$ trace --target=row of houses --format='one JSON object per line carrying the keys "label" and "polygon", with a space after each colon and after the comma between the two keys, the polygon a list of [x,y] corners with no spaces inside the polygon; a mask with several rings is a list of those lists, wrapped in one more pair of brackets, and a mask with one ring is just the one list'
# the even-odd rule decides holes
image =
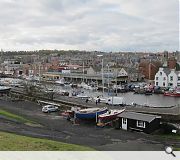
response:
{"label": "row of houses", "polygon": [[171,87],[173,88],[180,87],[180,71],[176,71],[175,69],[170,69],[165,67],[165,68],[162,67],[158,69],[160,70],[156,73],[154,81],[155,81],[155,86],[164,87]]}

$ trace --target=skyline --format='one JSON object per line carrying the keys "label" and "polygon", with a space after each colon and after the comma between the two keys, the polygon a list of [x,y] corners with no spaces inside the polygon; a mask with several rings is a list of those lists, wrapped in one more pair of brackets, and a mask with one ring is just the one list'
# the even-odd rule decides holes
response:
{"label": "skyline", "polygon": [[39,50],[43,49],[72,50],[81,50],[110,52],[127,51],[146,52],[175,51],[179,51],[179,0],[146,0],[146,3],[142,0],[115,0],[64,0],[59,1],[55,0],[41,0],[37,1],[33,0],[1,0],[0,3],[1,8],[0,13],[0,28],[1,32],[0,37],[0,48],[6,51],[9,50]]}

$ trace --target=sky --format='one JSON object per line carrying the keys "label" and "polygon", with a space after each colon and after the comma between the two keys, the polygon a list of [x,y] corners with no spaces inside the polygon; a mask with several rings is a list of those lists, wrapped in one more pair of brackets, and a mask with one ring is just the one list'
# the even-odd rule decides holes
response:
{"label": "sky", "polygon": [[110,52],[123,51],[141,51],[145,52],[174,51],[179,50],[179,0],[0,0],[0,47],[4,50],[34,50],[47,49],[70,50],[83,50],[94,51],[94,50]]}

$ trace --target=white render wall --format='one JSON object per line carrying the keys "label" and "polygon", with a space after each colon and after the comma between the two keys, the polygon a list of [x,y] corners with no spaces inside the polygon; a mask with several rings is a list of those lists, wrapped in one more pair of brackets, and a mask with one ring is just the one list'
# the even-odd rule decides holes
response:
{"label": "white render wall", "polygon": [[[158,86],[161,87],[168,87],[168,78],[166,74],[163,70],[163,68],[159,68],[159,71],[156,73],[155,78],[155,86],[157,81],[158,82]],[[158,77],[158,80],[156,80],[156,77]],[[165,83],[165,86],[162,84]],[[163,75],[160,74],[161,72],[162,74]]]}
{"label": "white render wall", "polygon": [[[175,70],[171,70],[171,72],[168,76],[168,85],[174,88],[177,87],[177,83],[178,77],[176,73],[175,74]],[[171,77],[173,77],[173,80],[171,80]],[[173,85],[170,85],[171,84]]]}
{"label": "white render wall", "polygon": [[[153,81],[155,81],[155,85],[157,86],[156,84],[158,81],[158,86],[161,87],[174,87],[172,88],[180,87],[180,72],[176,72],[175,69],[172,69],[170,73],[168,75],[165,73],[163,68],[159,68],[159,71],[157,72],[155,76],[155,80]],[[156,77],[158,77],[158,80],[156,80]],[[171,77],[173,77],[173,80],[171,80]],[[162,75],[160,74],[161,72],[162,74]],[[165,83],[165,85],[162,84]],[[179,76],[179,81],[178,79]]]}
{"label": "white render wall", "polygon": [[179,80],[177,82],[177,86],[180,86],[180,73],[178,74]]}

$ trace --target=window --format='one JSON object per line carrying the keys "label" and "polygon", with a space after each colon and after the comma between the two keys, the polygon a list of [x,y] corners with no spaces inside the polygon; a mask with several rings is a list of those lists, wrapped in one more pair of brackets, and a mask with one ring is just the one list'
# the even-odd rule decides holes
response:
{"label": "window", "polygon": [[158,77],[156,77],[156,80],[158,80]]}
{"label": "window", "polygon": [[144,128],[145,128],[145,122],[143,121],[137,120],[137,127]]}
{"label": "window", "polygon": [[173,86],[173,83],[169,83],[169,86]]}
{"label": "window", "polygon": [[180,77],[178,77],[178,81],[180,81]]}
{"label": "window", "polygon": [[156,86],[158,86],[158,82],[156,82]]}
{"label": "window", "polygon": [[166,80],[166,77],[162,78],[165,80]]}
{"label": "window", "polygon": [[170,76],[170,81],[173,81],[173,76]]}
{"label": "window", "polygon": [[165,82],[163,82],[163,86],[165,87]]}
{"label": "window", "polygon": [[162,76],[162,72],[160,72],[161,77]]}
{"label": "window", "polygon": [[126,124],[127,123],[127,119],[125,118],[123,118],[123,124]]}

